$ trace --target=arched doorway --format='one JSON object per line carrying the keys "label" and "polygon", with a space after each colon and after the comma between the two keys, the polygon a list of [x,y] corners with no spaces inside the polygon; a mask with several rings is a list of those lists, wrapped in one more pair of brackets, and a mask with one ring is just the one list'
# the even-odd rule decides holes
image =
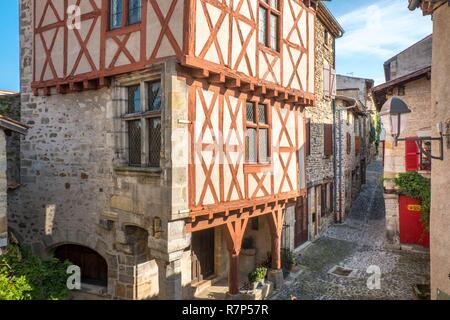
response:
{"label": "arched doorway", "polygon": [[75,245],[63,245],[56,248],[54,252],[55,257],[62,261],[68,260],[75,265],[79,266],[81,270],[82,282],[88,284],[107,287],[108,273],[108,268],[105,259],[92,249],[83,246]]}

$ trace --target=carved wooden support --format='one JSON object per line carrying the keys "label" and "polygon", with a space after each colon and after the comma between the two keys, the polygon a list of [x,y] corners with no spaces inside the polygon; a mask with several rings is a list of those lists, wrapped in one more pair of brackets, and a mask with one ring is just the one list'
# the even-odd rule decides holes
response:
{"label": "carved wooden support", "polygon": [[280,210],[275,210],[268,216],[269,220],[269,224],[271,232],[272,244],[272,269],[277,270],[281,270],[281,240],[285,214],[285,210],[279,209]]}
{"label": "carved wooden support", "polygon": [[239,274],[238,270],[239,264],[239,257],[242,246],[243,237],[249,220],[248,218],[244,218],[236,221],[235,222],[231,222],[226,225],[227,233],[226,231],[227,246],[229,253],[230,262],[229,279],[229,292],[231,295],[235,295],[239,293]]}

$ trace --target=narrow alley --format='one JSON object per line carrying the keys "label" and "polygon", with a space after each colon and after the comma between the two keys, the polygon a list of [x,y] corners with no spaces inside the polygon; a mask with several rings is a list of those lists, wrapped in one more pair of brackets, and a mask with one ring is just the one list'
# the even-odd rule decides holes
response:
{"label": "narrow alley", "polygon": [[[343,224],[331,226],[318,240],[314,242],[296,257],[300,272],[298,277],[286,285],[273,299],[324,300],[369,299],[416,299],[413,287],[418,284],[429,284],[429,257],[427,253],[411,252],[388,249],[385,245],[385,213],[381,178],[382,174],[382,164],[378,161],[369,165],[367,173],[367,182],[357,200],[355,201],[348,219]],[[381,273],[379,287],[376,279],[378,269]]]}

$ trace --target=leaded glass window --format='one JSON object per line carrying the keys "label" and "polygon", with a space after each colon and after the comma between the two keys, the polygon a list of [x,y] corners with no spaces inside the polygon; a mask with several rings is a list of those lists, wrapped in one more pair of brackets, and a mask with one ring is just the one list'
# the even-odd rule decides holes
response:
{"label": "leaded glass window", "polygon": [[280,17],[279,2],[276,0],[260,0],[259,13],[259,42],[263,45],[279,52],[280,42]]}
{"label": "leaded glass window", "polygon": [[152,82],[148,84],[148,102],[149,110],[152,111],[157,111],[161,110],[161,82],[159,81],[155,81],[157,82]]}
{"label": "leaded glass window", "polygon": [[128,113],[132,114],[133,113],[138,113],[142,111],[141,104],[141,90],[140,85],[135,85],[137,86],[132,86],[128,88]]}
{"label": "leaded glass window", "polygon": [[270,128],[268,119],[268,108],[266,105],[249,102],[247,103],[246,118],[247,122],[246,125],[247,129],[246,140],[246,162],[252,164],[265,164],[270,162]]}
{"label": "leaded glass window", "polygon": [[141,137],[142,129],[140,120],[128,121],[128,126],[129,160],[129,166],[141,166],[142,163],[141,158],[142,151],[141,146]]}
{"label": "leaded glass window", "polygon": [[123,5],[122,0],[110,0],[110,30],[122,27],[123,7]]}
{"label": "leaded glass window", "polygon": [[142,0],[128,0],[128,24],[133,24],[138,23],[141,21],[142,9]]}
{"label": "leaded glass window", "polygon": [[141,82],[135,85],[127,87],[128,98],[127,111],[123,118],[127,122],[128,138],[129,166],[139,166],[144,167],[159,168],[161,164],[162,138],[162,110],[163,106],[162,93],[162,84],[160,80],[157,81]]}

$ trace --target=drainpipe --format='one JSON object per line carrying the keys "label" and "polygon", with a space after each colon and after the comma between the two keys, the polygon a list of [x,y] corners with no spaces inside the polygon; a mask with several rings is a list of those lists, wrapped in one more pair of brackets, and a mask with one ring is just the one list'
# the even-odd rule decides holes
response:
{"label": "drainpipe", "polygon": [[333,166],[334,178],[333,189],[334,187],[333,194],[333,201],[335,209],[335,222],[339,222],[338,213],[340,209],[340,205],[339,204],[339,209],[338,211],[337,200],[337,194],[338,186],[337,188],[338,183],[337,170],[337,156],[336,152],[337,148],[337,141],[336,136],[337,138],[336,131],[337,133],[336,126],[336,101],[334,98],[332,103],[333,115],[333,134],[334,138],[333,140],[334,148],[335,152],[333,152]]}

